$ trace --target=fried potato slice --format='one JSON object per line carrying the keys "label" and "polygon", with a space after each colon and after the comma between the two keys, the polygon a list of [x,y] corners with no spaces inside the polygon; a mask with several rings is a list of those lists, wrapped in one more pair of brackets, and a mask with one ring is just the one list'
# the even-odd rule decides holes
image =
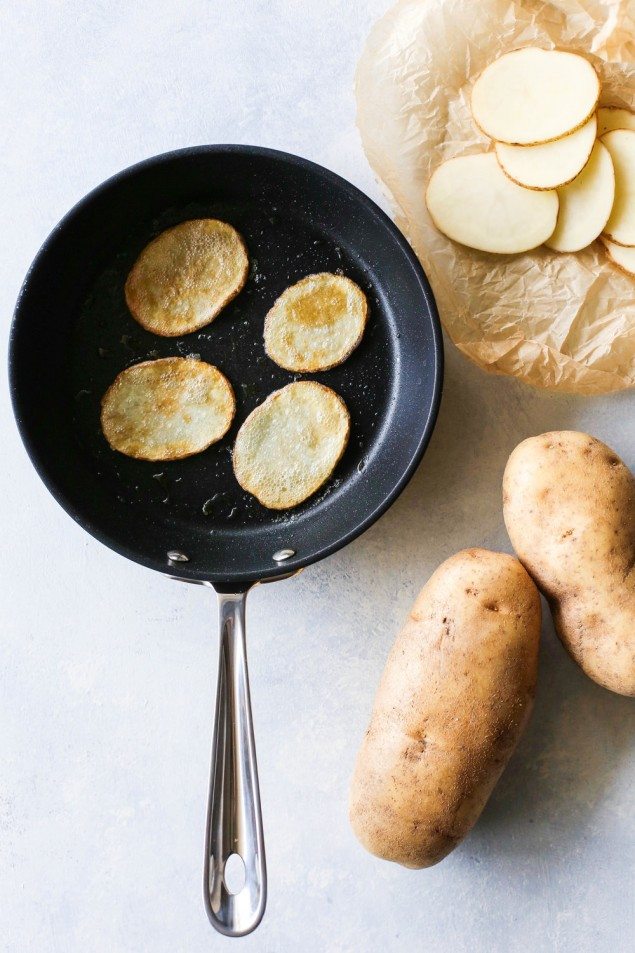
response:
{"label": "fried potato slice", "polygon": [[558,198],[555,190],[537,191],[526,189],[512,182],[501,169],[494,152],[454,158],[444,162],[432,175],[426,194],[427,206],[435,226],[448,237],[467,246],[483,251],[503,254],[524,252],[540,245],[550,237],[556,225],[558,210]]}
{"label": "fried potato slice", "polygon": [[598,137],[614,129],[629,129],[635,131],[635,112],[624,108],[612,106],[600,107],[597,111],[598,129],[597,133]]}
{"label": "fried potato slice", "polygon": [[298,372],[312,372],[329,369],[344,362],[361,341],[367,320],[368,308],[366,296],[351,279],[330,273],[320,273],[307,276],[285,290],[276,301],[267,315],[264,328],[265,353],[278,365],[288,370]]}
{"label": "fried potato slice", "polygon": [[605,247],[609,258],[616,266],[629,275],[635,277],[635,247],[627,247],[619,245],[603,237],[601,240]]}
{"label": "fried potato slice", "polygon": [[102,399],[101,424],[104,435],[112,448],[130,457],[151,461],[180,459],[201,452],[224,436],[230,427],[235,411],[235,398],[231,384],[218,368],[194,358],[169,357],[132,365],[119,374]]}
{"label": "fried potato slice", "polygon": [[225,305],[238,294],[246,282],[249,266],[247,251],[242,237],[230,224],[214,219],[197,219],[184,222],[163,232],[143,249],[128,276],[125,286],[126,301],[133,316],[145,329],[158,335],[170,337],[193,332],[211,323]]}
{"label": "fried potato slice", "polygon": [[279,510],[297,506],[317,491],[330,476],[346,448],[350,431],[350,417],[344,401],[331,389],[315,381],[298,381],[274,392],[248,416],[238,432],[233,453],[233,465],[235,476],[242,488],[256,497],[267,508]]}
{"label": "fried potato slice", "polygon": [[583,57],[573,53],[529,47],[505,54],[485,68],[474,84],[471,100],[473,118],[482,131],[496,141],[519,145],[532,145],[558,139],[572,132],[584,124],[594,112],[600,95],[600,81],[591,63]]}
{"label": "fried potato slice", "polygon": [[594,114],[586,123],[573,133],[555,141],[527,146],[519,146],[502,143],[496,143],[495,149],[498,160],[503,170],[514,182],[527,188],[539,190],[558,188],[572,181],[581,171],[589,160],[596,139],[597,121]]}
{"label": "fried potato slice", "polygon": [[561,252],[574,252],[586,247],[598,237],[605,227],[612,210],[615,191],[615,179],[612,161],[608,150],[598,140],[595,144],[589,161],[582,171],[572,182],[558,190],[560,204],[556,228],[550,239],[545,244],[551,249]]}
{"label": "fried potato slice", "polygon": [[635,130],[616,129],[605,134],[601,140],[610,153],[615,172],[615,197],[612,211],[603,233],[611,241],[627,247],[635,247]]}

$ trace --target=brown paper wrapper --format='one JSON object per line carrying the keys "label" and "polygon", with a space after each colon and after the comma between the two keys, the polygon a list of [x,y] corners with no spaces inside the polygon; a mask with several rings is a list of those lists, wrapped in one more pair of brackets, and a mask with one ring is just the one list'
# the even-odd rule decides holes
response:
{"label": "brown paper wrapper", "polygon": [[427,212],[423,193],[433,169],[446,158],[491,149],[491,142],[474,126],[468,104],[472,83],[486,65],[506,51],[529,45],[582,52],[594,63],[602,81],[602,103],[635,108],[635,0],[559,0],[552,2],[496,0],[400,0],[372,30],[356,72],[358,123],[366,156],[394,203],[397,222],[411,242],[431,282],[444,326],[457,347],[485,370],[516,376],[535,386],[591,395],[635,386],[635,281],[610,263],[599,241],[577,254],[559,254],[544,248],[518,256],[496,256],[471,250],[450,241],[435,229]]}

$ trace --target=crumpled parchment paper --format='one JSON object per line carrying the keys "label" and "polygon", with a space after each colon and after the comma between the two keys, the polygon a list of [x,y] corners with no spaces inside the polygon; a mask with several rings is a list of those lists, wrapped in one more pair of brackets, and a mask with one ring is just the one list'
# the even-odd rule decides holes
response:
{"label": "crumpled parchment paper", "polygon": [[478,131],[470,116],[469,97],[472,83],[486,65],[505,51],[530,45],[583,52],[594,63],[602,81],[601,103],[635,107],[635,0],[401,0],[372,28],[356,74],[358,123],[368,160],[394,202],[397,223],[411,242],[431,282],[445,328],[458,348],[485,370],[516,376],[539,387],[590,395],[635,386],[635,281],[609,262],[599,241],[577,254],[559,254],[544,248],[519,256],[495,256],[468,249],[447,239],[432,226],[423,195],[432,170],[446,158],[491,149],[491,142]]}

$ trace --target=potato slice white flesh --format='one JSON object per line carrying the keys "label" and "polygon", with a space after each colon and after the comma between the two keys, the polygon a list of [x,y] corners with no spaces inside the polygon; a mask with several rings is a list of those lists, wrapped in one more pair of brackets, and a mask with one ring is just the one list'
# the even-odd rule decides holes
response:
{"label": "potato slice white flesh", "polygon": [[622,270],[635,278],[635,247],[627,247],[619,245],[603,237],[602,242],[606,249],[608,256],[612,262]]}
{"label": "potato slice white flesh", "polygon": [[273,393],[249,415],[238,432],[233,453],[234,473],[241,487],[253,495],[267,508],[278,510],[296,506],[316,492],[330,476],[341,457],[347,444],[350,430],[350,417],[344,402],[332,389],[313,381],[302,381],[292,383]]}
{"label": "potato slice white flesh", "polygon": [[557,223],[554,233],[546,243],[549,248],[561,252],[574,252],[586,247],[598,237],[606,226],[613,205],[615,189],[615,179],[611,157],[607,149],[598,140],[594,146],[590,159],[583,170],[572,182],[558,190],[560,204]]}
{"label": "potato slice white flesh", "polygon": [[629,247],[635,246],[635,131],[619,129],[606,133],[601,140],[608,150],[612,158],[615,174],[615,197],[612,211],[603,233],[611,241]]}
{"label": "potato slice white flesh", "polygon": [[516,146],[498,142],[495,147],[498,160],[503,170],[514,182],[527,188],[540,190],[558,188],[572,181],[580,172],[588,161],[595,143],[597,124],[595,114],[584,125],[574,132],[558,140],[531,146]]}
{"label": "potato slice white flesh", "polygon": [[558,139],[572,132],[586,122],[595,111],[600,92],[600,82],[592,65],[584,58],[576,54],[530,47],[505,54],[488,66],[477,79],[473,88],[471,102],[474,120],[481,130],[496,141],[520,145],[530,145]]}
{"label": "potato slice white flesh", "polygon": [[294,372],[311,372],[329,369],[342,363],[360,343],[366,324],[368,307],[365,295],[355,283],[346,277],[328,273],[320,273],[307,276],[283,292],[273,305],[265,320],[264,337],[266,354],[279,366]]}
{"label": "potato slice white flesh", "polygon": [[223,437],[229,428],[235,413],[235,397],[230,383],[216,367],[196,359],[171,357],[135,364],[119,374],[102,399],[101,422],[103,432],[111,448],[131,457],[152,461],[180,459],[200,452]]}
{"label": "potato slice white flesh", "polygon": [[146,330],[162,336],[177,336],[195,331],[209,324],[229,301],[239,293],[247,278],[249,265],[247,252],[242,237],[230,224],[214,219],[198,219],[184,222],[163,232],[142,250],[125,283],[125,297],[132,315]]}
{"label": "potato slice white flesh", "polygon": [[550,237],[556,225],[558,210],[558,197],[555,191],[535,191],[526,189],[512,182],[501,169],[494,152],[451,159],[442,164],[431,177],[426,194],[426,202],[432,219],[439,230],[454,241],[482,251],[504,254],[524,252],[540,245]]}
{"label": "potato slice white flesh", "polygon": [[607,132],[616,129],[626,129],[635,130],[635,112],[624,108],[618,107],[610,106],[608,107],[600,107],[597,112],[598,126],[597,136],[602,136]]}

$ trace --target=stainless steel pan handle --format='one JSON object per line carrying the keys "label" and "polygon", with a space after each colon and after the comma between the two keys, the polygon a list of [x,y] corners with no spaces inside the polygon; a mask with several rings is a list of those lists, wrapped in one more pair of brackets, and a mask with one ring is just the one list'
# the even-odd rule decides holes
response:
{"label": "stainless steel pan handle", "polygon": [[[247,592],[230,594],[219,593],[220,625],[220,653],[207,826],[204,883],[204,898],[209,919],[216,929],[227,936],[243,936],[256,928],[262,919],[266,903],[266,867],[258,780],[248,677],[245,634],[245,605]],[[244,865],[244,886],[236,893],[230,893],[226,883],[226,863],[234,853],[240,857]]]}

